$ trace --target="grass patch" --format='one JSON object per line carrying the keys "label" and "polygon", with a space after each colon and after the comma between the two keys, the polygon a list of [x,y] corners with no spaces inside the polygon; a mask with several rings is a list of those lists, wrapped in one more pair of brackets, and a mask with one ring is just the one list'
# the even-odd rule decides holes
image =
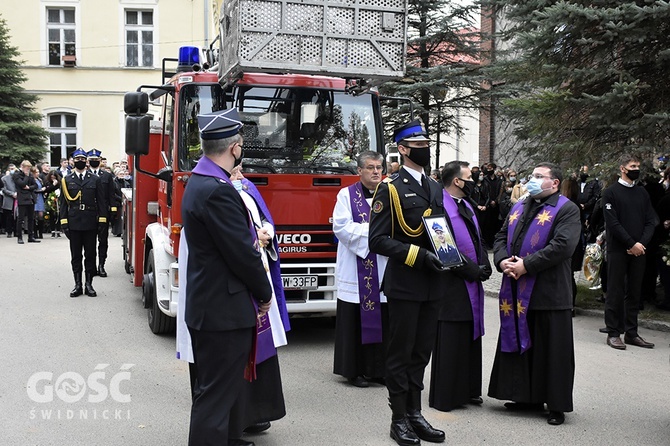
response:
{"label": "grass patch", "polygon": [[[576,307],[584,309],[593,309],[605,311],[605,303],[599,303],[596,299],[602,295],[601,289],[593,290],[584,285],[578,284],[577,288]],[[646,309],[640,312],[638,318],[641,319],[670,322],[670,312],[659,310],[652,304],[646,303],[645,305]],[[661,288],[660,290],[661,294],[663,292]],[[662,296],[656,296],[660,298]]]}

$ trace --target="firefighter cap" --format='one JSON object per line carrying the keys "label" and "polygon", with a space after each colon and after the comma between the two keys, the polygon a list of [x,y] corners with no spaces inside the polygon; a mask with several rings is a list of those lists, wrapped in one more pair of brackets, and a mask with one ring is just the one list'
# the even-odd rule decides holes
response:
{"label": "firefighter cap", "polygon": [[227,138],[238,134],[243,125],[240,119],[236,107],[230,109],[217,111],[197,116],[200,133],[203,140],[211,140]]}
{"label": "firefighter cap", "polygon": [[394,142],[399,143],[402,141],[430,141],[428,134],[425,128],[421,122],[417,119],[410,122],[395,130],[393,136]]}
{"label": "firefighter cap", "polygon": [[80,148],[78,148],[71,154],[72,158],[79,157],[77,156],[87,157],[87,152]]}
{"label": "firefighter cap", "polygon": [[435,222],[434,222],[432,226],[432,228],[435,232],[436,231],[444,232],[444,230],[442,226],[439,223]]}
{"label": "firefighter cap", "polygon": [[102,153],[98,150],[96,149],[92,149],[87,153],[87,157],[90,158],[100,158]]}

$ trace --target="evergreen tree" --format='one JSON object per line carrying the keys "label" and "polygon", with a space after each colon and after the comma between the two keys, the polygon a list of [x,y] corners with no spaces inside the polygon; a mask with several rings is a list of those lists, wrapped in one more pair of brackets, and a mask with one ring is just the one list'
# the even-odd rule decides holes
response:
{"label": "evergreen tree", "polygon": [[502,45],[509,45],[506,53],[499,52],[488,76],[501,86],[492,89],[503,118],[515,121],[515,135],[522,140],[524,149],[536,158],[556,161],[569,160],[574,164],[585,162],[599,162],[627,151],[662,152],[670,141],[670,84],[667,80],[670,70],[670,4],[664,1],[648,0],[625,1],[603,0],[596,1],[572,0],[485,0],[486,5],[494,9],[498,18],[506,27],[498,36]]}
{"label": "evergreen tree", "polygon": [[[386,83],[379,89],[385,95],[411,98],[415,106],[414,114],[422,119],[433,139],[437,133],[461,133],[462,131],[456,118],[456,109],[467,110],[476,110],[480,106],[478,93],[480,88],[478,57],[479,45],[479,31],[474,27],[475,17],[479,10],[473,3],[463,6],[444,0],[408,0],[408,45],[406,75],[403,79]],[[408,120],[409,107],[400,103],[401,107],[386,114],[385,121],[388,132]]]}
{"label": "evergreen tree", "polygon": [[33,106],[38,99],[36,95],[27,93],[20,85],[26,80],[17,58],[19,54],[17,47],[10,46],[9,37],[9,31],[5,20],[0,17],[0,165],[4,169],[8,163],[19,163],[24,159],[30,160],[34,163],[42,159],[47,151],[47,142],[48,132],[38,124],[41,119],[41,114],[35,111]]}

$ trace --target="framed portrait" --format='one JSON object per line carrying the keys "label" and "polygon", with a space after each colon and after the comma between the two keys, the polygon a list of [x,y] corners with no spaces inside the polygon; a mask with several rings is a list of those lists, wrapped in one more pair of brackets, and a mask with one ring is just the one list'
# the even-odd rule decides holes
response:
{"label": "framed portrait", "polygon": [[436,215],[434,216],[422,217],[426,229],[432,244],[435,253],[442,262],[445,269],[456,267],[464,263],[461,254],[456,245],[455,240],[446,219],[445,215]]}

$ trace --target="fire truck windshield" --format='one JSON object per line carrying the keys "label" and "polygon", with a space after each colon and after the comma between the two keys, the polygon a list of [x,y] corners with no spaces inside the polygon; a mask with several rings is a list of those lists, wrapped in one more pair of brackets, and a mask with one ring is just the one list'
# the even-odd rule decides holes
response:
{"label": "fire truck windshield", "polygon": [[368,150],[379,151],[381,145],[378,131],[379,113],[371,94],[354,96],[341,91],[311,88],[280,88],[240,86],[225,94],[219,85],[186,85],[182,90],[180,102],[182,137],[179,145],[180,170],[192,170],[201,154],[196,115],[237,105],[244,126],[242,130],[244,138],[244,164],[246,172],[269,173],[307,173],[356,174],[356,157],[360,152]]}

